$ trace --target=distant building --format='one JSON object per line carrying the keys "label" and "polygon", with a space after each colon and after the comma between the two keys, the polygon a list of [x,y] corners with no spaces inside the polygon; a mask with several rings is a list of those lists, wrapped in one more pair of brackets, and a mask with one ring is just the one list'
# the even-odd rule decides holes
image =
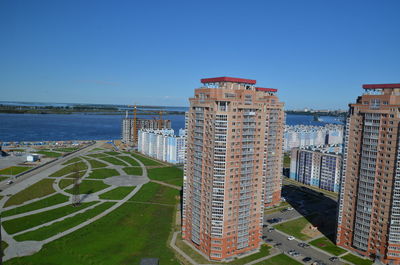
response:
{"label": "distant building", "polygon": [[324,126],[319,126],[297,125],[293,126],[287,125],[285,126],[284,141],[284,151],[289,151],[293,148],[300,147],[307,147],[312,146],[327,145],[342,144],[343,140],[343,126],[334,124],[328,124]]}
{"label": "distant building", "polygon": [[[131,146],[135,145],[136,146],[138,142],[138,139],[133,139],[134,137],[134,119],[132,118],[127,117],[122,120],[122,142],[126,144]],[[137,131],[141,130],[142,129],[155,129],[153,130],[159,129],[160,124],[160,120],[148,119],[136,119],[136,125]],[[171,129],[171,121],[169,120],[162,120],[161,123],[161,128],[164,129]],[[138,133],[137,136],[138,138]]]}
{"label": "distant building", "polygon": [[296,148],[292,149],[291,155],[290,178],[304,184],[335,192],[339,192],[340,180],[340,174],[342,162],[342,158],[340,154],[336,153],[328,153],[327,151],[329,147],[319,149],[315,148]]}
{"label": "distant building", "polygon": [[184,163],[185,155],[186,138],[185,134],[185,130],[181,129],[179,132],[179,136],[174,136],[174,130],[172,129],[155,130],[151,129],[143,129],[139,130],[138,137],[138,151],[144,154],[157,159],[163,161],[175,164],[179,164]]}
{"label": "distant building", "polygon": [[34,162],[40,159],[40,156],[37,154],[31,154],[27,155],[26,161],[29,162]]}

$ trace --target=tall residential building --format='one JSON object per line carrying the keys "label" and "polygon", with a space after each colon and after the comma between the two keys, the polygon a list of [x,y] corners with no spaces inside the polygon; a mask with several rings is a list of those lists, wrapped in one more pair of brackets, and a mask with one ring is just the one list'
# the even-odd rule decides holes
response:
{"label": "tall residential building", "polygon": [[264,205],[268,206],[273,205],[280,201],[282,166],[283,128],[284,119],[283,104],[275,95],[276,89],[255,87],[256,80],[226,77],[201,79],[203,86],[195,90],[195,96],[190,99],[190,106],[187,118],[187,151],[184,176],[182,237],[213,260],[221,260],[258,249],[261,242]]}
{"label": "tall residential building", "polygon": [[157,159],[167,162],[175,164],[183,164],[185,156],[186,139],[185,130],[180,128],[179,132],[179,136],[176,136],[173,129],[154,130],[150,129],[141,129],[138,133],[138,151],[144,154]]}
{"label": "tall residential building", "polygon": [[[132,145],[137,146],[138,140],[138,134],[136,134],[136,139],[134,139],[134,118],[126,117],[122,120],[122,142],[129,145],[134,146]],[[138,132],[141,129],[160,129],[160,120],[154,119],[136,119],[136,128]],[[171,129],[171,121],[169,120],[161,120],[161,129]]]}
{"label": "tall residential building", "polygon": [[324,146],[326,147],[314,148],[292,148],[291,155],[290,178],[304,184],[335,192],[339,192],[340,177],[342,161],[342,157],[338,153],[328,152],[331,150],[333,151],[336,147],[339,152],[339,146]]}
{"label": "tall residential building", "polygon": [[363,85],[365,92],[362,96],[358,97],[356,103],[350,104],[346,127],[344,156],[338,214],[337,236],[336,240],[338,245],[357,252],[363,255],[375,258],[385,264],[400,264],[400,147],[399,135],[400,109],[400,84],[376,84],[372,85]]}

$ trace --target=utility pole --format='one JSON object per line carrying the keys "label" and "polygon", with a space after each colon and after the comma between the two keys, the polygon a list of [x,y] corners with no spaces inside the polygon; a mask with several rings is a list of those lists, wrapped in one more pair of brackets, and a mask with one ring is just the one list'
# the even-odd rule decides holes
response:
{"label": "utility pole", "polygon": [[76,207],[80,206],[81,203],[80,198],[79,185],[80,187],[80,175],[78,165],[78,163],[75,163],[74,168],[74,174],[73,176],[74,180],[74,184],[72,192],[73,192],[72,204],[75,208]]}

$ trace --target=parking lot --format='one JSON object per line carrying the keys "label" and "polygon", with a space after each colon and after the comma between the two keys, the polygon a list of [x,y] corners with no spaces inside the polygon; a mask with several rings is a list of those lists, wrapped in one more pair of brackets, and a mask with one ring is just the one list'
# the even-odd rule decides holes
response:
{"label": "parking lot", "polygon": [[[335,232],[335,227],[329,222],[318,231],[319,235],[305,241],[293,237],[272,227],[278,224],[287,222],[305,216],[311,224],[317,226],[317,224],[313,224],[314,220],[321,220],[325,219],[334,221],[336,218],[336,202],[330,198],[314,192],[309,193],[308,190],[291,185],[285,185],[282,190],[283,197],[285,198],[288,205],[281,207],[275,211],[264,216],[263,240],[268,244],[280,250],[280,251],[305,264],[346,264],[339,259],[335,261],[328,260],[334,256],[308,244],[302,247],[300,243],[306,243],[322,236],[332,237]],[[308,218],[311,216],[315,218]]]}

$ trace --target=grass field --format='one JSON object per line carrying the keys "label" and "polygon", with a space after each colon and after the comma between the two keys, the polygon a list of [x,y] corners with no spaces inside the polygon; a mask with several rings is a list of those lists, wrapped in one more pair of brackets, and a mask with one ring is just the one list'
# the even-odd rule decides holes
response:
{"label": "grass field", "polygon": [[148,169],[148,175],[150,179],[152,179],[162,181],[171,184],[179,186],[183,186],[183,171],[180,169],[176,167],[163,167],[161,168],[152,168]]}
{"label": "grass field", "polygon": [[121,159],[128,163],[129,165],[134,166],[140,166],[138,162],[132,158],[128,156],[119,155],[118,157],[117,155],[117,158]]}
{"label": "grass field", "polygon": [[350,253],[340,257],[343,259],[353,263],[353,264],[362,265],[372,265],[373,263],[374,262],[368,259],[364,259],[360,257],[354,255]]}
{"label": "grass field", "polygon": [[17,193],[13,195],[8,199],[4,205],[4,207],[8,207],[9,206],[22,204],[23,202],[31,200],[37,198],[43,197],[50,194],[55,192],[52,185],[54,181],[53,179],[44,179],[40,181]]}
{"label": "grass field", "polygon": [[1,170],[0,171],[0,175],[17,175],[30,169],[31,169],[31,167],[19,166],[10,166],[12,167],[5,168]]}
{"label": "grass field", "polygon": [[67,166],[66,166],[50,175],[50,177],[59,177],[75,172],[75,170],[81,171],[83,170],[87,170],[87,166],[86,163],[82,162],[78,162],[78,163],[71,164]]}
{"label": "grass field", "polygon": [[8,245],[5,241],[1,241],[1,248],[2,252],[1,250],[1,255],[4,256],[3,253],[3,252],[8,246]]}
{"label": "grass field", "polygon": [[88,161],[90,164],[92,168],[99,168],[106,167],[107,165],[99,161],[95,160],[88,160]]}
{"label": "grass field", "polygon": [[49,151],[37,151],[36,153],[44,155],[46,157],[58,157],[62,156],[62,153]]}
{"label": "grass field", "polygon": [[288,256],[284,254],[280,254],[278,255],[277,255],[264,261],[258,263],[255,265],[280,265],[284,264],[291,265],[299,265],[303,264],[299,262]]}
{"label": "grass field", "polygon": [[79,147],[66,147],[62,148],[57,148],[52,150],[59,152],[63,152],[67,153],[75,151],[79,149]]}
{"label": "grass field", "polygon": [[84,222],[89,219],[94,217],[103,212],[115,204],[114,202],[104,202],[94,208],[88,210],[84,212],[55,223],[51,225],[40,228],[36,230],[19,235],[14,238],[18,241],[35,240],[44,240],[61,232],[65,231],[78,225]]}
{"label": "grass field", "polygon": [[93,157],[96,158],[108,157],[108,155],[103,153],[100,153],[96,154],[88,154],[87,156]]}
{"label": "grass field", "polygon": [[0,176],[0,182],[6,180],[4,179],[8,179],[10,177]]}
{"label": "grass field", "polygon": [[14,219],[5,221],[1,222],[3,227],[9,234],[12,234],[43,224],[59,218],[78,211],[97,203],[98,202],[91,202],[87,203],[83,203],[80,207],[74,207],[70,205],[65,206],[51,210],[35,214]]}
{"label": "grass field", "polygon": [[74,183],[74,179],[61,179],[58,184],[61,189],[63,189]]}
{"label": "grass field", "polygon": [[114,157],[101,157],[103,158],[98,158],[100,159],[110,163],[114,165],[127,166],[129,166],[126,163]]}
{"label": "grass field", "polygon": [[171,204],[171,205],[175,204],[180,195],[180,191],[158,184],[150,182],[142,186],[142,187],[135,195],[135,196],[130,199],[130,201],[147,202],[159,203],[164,204]]}
{"label": "grass field", "polygon": [[67,165],[73,163],[75,163],[80,161],[82,160],[78,157],[74,157],[76,158],[73,158],[63,163],[62,165]]}
{"label": "grass field", "polygon": [[[46,265],[52,264],[63,265],[79,264],[92,265],[139,264],[141,259],[147,257],[158,257],[161,265],[175,265],[180,263],[175,259],[173,251],[167,246],[167,240],[170,234],[172,227],[172,223],[175,211],[174,207],[167,207],[155,204],[129,203],[129,201],[99,220],[64,237],[43,246],[40,252],[36,253],[31,256],[15,258],[5,262],[5,265],[16,265],[20,264],[27,265],[41,264]],[[159,192],[158,188],[151,191],[149,189],[146,202],[157,201],[167,201],[174,205],[179,202],[171,196],[169,192]],[[164,187],[166,190],[171,188]],[[143,195],[141,199],[143,202]]]}
{"label": "grass field", "polygon": [[306,218],[304,217],[300,217],[300,218],[283,223],[273,226],[277,229],[285,233],[293,236],[301,240],[307,240],[312,238],[302,233],[301,232],[306,226],[310,224]]}
{"label": "grass field", "polygon": [[113,169],[105,168],[101,169],[95,169],[89,174],[88,178],[103,179],[114,176],[118,176],[120,175],[117,170]]}
{"label": "grass field", "polygon": [[118,187],[105,193],[99,195],[100,200],[101,199],[120,200],[127,196],[135,187],[133,186],[129,187]]}
{"label": "grass field", "polygon": [[332,254],[336,256],[340,255],[346,252],[347,251],[337,246],[326,237],[322,237],[322,238],[317,239],[310,242],[308,243],[314,246]]}
{"label": "grass field", "polygon": [[[79,188],[79,193],[82,194],[89,194],[94,193],[101,190],[106,188],[109,187],[109,186],[104,183],[105,182],[94,180],[84,180],[80,183]],[[73,188],[66,190],[65,191],[72,194],[73,190]]]}
{"label": "grass field", "polygon": [[47,207],[65,202],[66,202],[70,199],[66,196],[61,194],[56,194],[54,195],[46,198],[29,204],[18,207],[2,212],[1,211],[1,215],[3,218],[5,217],[19,214],[39,209]]}
{"label": "grass field", "polygon": [[104,153],[112,156],[121,154],[118,152],[112,151],[108,151],[110,152],[104,152]]}
{"label": "grass field", "polygon": [[128,175],[132,175],[141,176],[143,172],[141,167],[127,167],[123,168],[123,171]]}
{"label": "grass field", "polygon": [[136,158],[140,161],[146,166],[158,166],[163,165],[158,162],[152,159],[146,157],[142,155],[135,153],[128,153],[131,155]]}

